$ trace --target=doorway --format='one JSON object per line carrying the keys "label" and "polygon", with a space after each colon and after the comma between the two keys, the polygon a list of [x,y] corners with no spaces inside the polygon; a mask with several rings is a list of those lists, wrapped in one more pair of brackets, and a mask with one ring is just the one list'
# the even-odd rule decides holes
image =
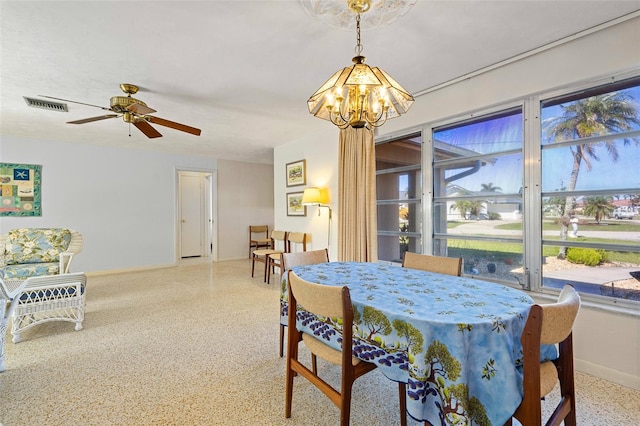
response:
{"label": "doorway", "polygon": [[216,175],[214,171],[185,170],[177,170],[177,208],[176,241],[178,262],[195,260],[208,261],[215,260],[216,256],[214,243],[216,239],[214,221],[215,204],[216,196],[215,191],[217,186],[215,183]]}

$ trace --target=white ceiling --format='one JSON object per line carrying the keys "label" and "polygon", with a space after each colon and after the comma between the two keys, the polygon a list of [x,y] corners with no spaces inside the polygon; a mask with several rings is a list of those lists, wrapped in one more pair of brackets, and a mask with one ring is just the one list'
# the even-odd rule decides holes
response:
{"label": "white ceiling", "polygon": [[[272,163],[273,148],[333,125],[309,115],[305,100],[335,71],[351,64],[355,43],[355,30],[337,30],[308,15],[297,0],[109,1],[0,1],[0,135],[135,148],[253,162]],[[420,0],[408,13],[390,25],[361,33],[367,63],[385,69],[411,93],[416,93],[627,14],[640,10],[640,0],[557,0],[549,1],[501,0]],[[139,84],[138,98],[157,111],[156,116],[201,128],[200,137],[155,125],[164,137],[150,140],[139,131],[119,119],[105,120],[74,126],[65,122],[105,114],[101,109],[70,103],[68,114],[28,107],[22,97],[45,95],[108,107],[110,96],[122,95],[119,83]]]}

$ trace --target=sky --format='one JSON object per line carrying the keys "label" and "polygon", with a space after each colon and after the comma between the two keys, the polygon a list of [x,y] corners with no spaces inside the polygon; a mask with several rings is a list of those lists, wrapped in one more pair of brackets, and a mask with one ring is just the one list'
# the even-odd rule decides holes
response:
{"label": "sky", "polygon": [[[522,123],[522,114],[516,113],[511,115],[460,127],[436,132],[434,138],[443,142],[478,153],[494,153],[510,149],[519,149],[522,145],[523,128]],[[592,170],[588,170],[584,160],[579,173],[576,190],[592,190],[622,188],[640,188],[640,140],[638,145],[632,142],[626,147],[620,139],[616,144],[619,155],[618,162],[613,162],[605,147],[599,145],[595,150],[600,160],[591,160]],[[481,185],[490,183],[501,188],[502,193],[517,193],[522,185],[523,167],[521,154],[520,155],[498,156],[495,163],[485,165],[476,173],[452,183],[472,191],[481,191]],[[573,163],[573,157],[570,147],[548,149],[543,147],[542,163],[543,171],[543,192],[559,190],[568,184]],[[561,105],[543,108],[542,122],[551,117],[561,116],[563,111]],[[634,98],[640,117],[640,85],[626,91]],[[448,171],[448,176],[458,173],[463,170]],[[612,170],[623,171],[622,173],[612,173]],[[635,130],[640,129],[637,125]]]}

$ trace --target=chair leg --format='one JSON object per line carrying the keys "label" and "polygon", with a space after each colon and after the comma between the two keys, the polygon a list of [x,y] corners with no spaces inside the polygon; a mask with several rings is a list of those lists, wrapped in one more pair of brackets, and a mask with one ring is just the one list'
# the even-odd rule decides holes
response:
{"label": "chair leg", "polygon": [[406,402],[406,384],[403,382],[399,382],[398,385],[399,398],[400,416],[400,422],[401,426],[407,426]]}
{"label": "chair leg", "polygon": [[279,356],[282,358],[284,354],[283,355],[284,339],[284,325],[280,324],[280,345]]}
{"label": "chair leg", "polygon": [[252,270],[251,274],[252,278],[254,277],[255,261],[255,255],[252,254]]}

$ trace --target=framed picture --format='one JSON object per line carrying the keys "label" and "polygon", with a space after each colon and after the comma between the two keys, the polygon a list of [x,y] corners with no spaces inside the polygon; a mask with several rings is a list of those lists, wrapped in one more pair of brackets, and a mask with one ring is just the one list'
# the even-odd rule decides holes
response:
{"label": "framed picture", "polygon": [[41,209],[41,170],[42,166],[38,165],[0,163],[0,216],[42,216]]}
{"label": "framed picture", "polygon": [[294,193],[287,193],[287,216],[306,216],[306,206],[302,205],[303,192],[296,192]]}
{"label": "framed picture", "polygon": [[286,164],[287,187],[298,186],[306,184],[306,160],[301,160]]}

